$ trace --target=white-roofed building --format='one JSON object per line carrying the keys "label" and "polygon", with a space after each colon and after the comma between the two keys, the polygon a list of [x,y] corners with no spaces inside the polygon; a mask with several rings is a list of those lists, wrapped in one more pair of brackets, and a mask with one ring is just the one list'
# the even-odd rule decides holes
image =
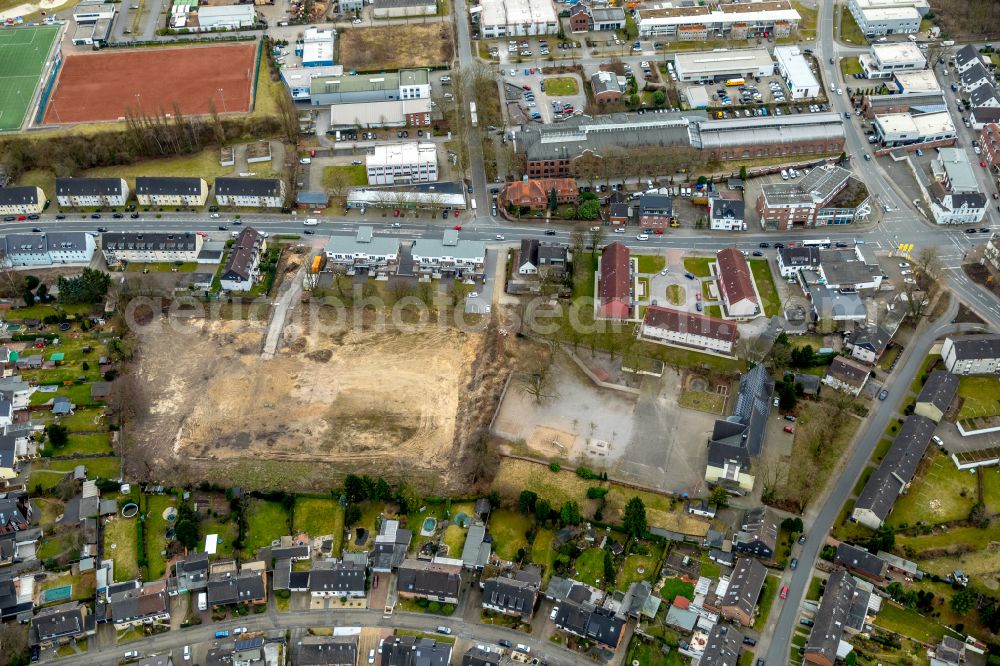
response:
{"label": "white-roofed building", "polygon": [[387,185],[438,181],[437,153],[435,144],[430,142],[409,142],[375,146],[367,156],[366,163],[368,181],[370,185]]}
{"label": "white-roofed building", "polygon": [[786,82],[792,99],[800,99],[819,96],[820,84],[798,46],[778,46],[773,50],[778,70]]}
{"label": "white-roofed building", "polygon": [[399,18],[415,16],[434,16],[437,12],[437,3],[433,0],[374,0],[374,8],[373,10],[375,18]]}
{"label": "white-roofed building", "polygon": [[929,69],[923,70],[897,72],[893,75],[897,89],[900,93],[923,92],[936,92],[941,90],[940,84],[937,80],[933,70]]}
{"label": "white-roofed building", "polygon": [[412,255],[415,272],[422,275],[443,276],[453,276],[457,278],[470,278],[482,274],[485,263],[486,249],[484,241],[459,240],[459,231],[452,229],[444,230],[442,240],[423,238],[415,240],[412,247]]}
{"label": "white-roofed building", "polygon": [[488,39],[509,36],[556,35],[559,30],[559,21],[557,13],[550,0],[484,0],[480,5],[480,30],[483,37]]}
{"label": "white-roofed building", "polygon": [[205,31],[216,29],[229,30],[253,27],[256,23],[256,12],[253,4],[239,4],[235,5],[211,6],[202,6],[197,9],[198,30]]}
{"label": "white-roofed building", "polygon": [[680,81],[714,81],[737,77],[754,76],[768,76],[774,73],[774,63],[767,49],[759,48],[755,49],[741,49],[708,51],[689,53],[679,53],[674,56],[674,67]]}
{"label": "white-roofed building", "polygon": [[338,77],[343,75],[343,68],[340,64],[331,66],[325,66],[293,67],[281,68],[281,76],[291,95],[294,100],[310,100],[312,83],[313,78]]}
{"label": "white-roofed building", "polygon": [[[850,0],[848,7],[860,30],[868,37],[895,34],[910,34],[918,32],[921,19],[927,11],[927,4],[922,0]],[[925,9],[921,11],[915,5],[922,5]]]}
{"label": "white-roofed building", "polygon": [[801,16],[786,0],[774,0],[761,2],[720,4],[714,8],[704,5],[677,6],[668,2],[638,9],[636,15],[640,38],[658,37],[690,41],[721,37],[735,39],[748,39],[760,36],[783,37],[797,29]]}
{"label": "white-roofed building", "polygon": [[335,31],[315,28],[309,28],[304,33],[301,53],[302,65],[305,68],[326,67],[334,65],[334,49]]}
{"label": "white-roofed building", "polygon": [[925,68],[927,61],[923,53],[913,42],[900,42],[899,43],[871,44],[870,53],[859,56],[859,61],[866,77],[875,79],[884,78],[890,78],[898,72],[921,70]]}
{"label": "white-roofed building", "polygon": [[880,144],[885,147],[894,147],[912,144],[952,140],[956,138],[956,129],[948,112],[940,112],[917,115],[906,113],[885,114],[874,117],[873,129]]}

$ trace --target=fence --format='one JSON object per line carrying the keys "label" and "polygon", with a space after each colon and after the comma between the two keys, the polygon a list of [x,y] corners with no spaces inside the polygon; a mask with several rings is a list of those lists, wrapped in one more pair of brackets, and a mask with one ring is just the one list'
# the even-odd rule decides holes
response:
{"label": "fence", "polygon": [[140,40],[134,41],[112,42],[107,43],[103,48],[117,49],[121,49],[174,46],[194,44],[205,44],[235,42],[254,41],[258,39],[257,36],[249,35],[231,35],[225,36],[183,39],[166,41],[152,40]]}

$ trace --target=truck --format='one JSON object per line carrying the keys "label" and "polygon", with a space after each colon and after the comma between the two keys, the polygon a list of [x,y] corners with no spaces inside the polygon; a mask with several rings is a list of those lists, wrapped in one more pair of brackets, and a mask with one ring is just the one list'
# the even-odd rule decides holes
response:
{"label": "truck", "polygon": [[471,123],[472,127],[478,127],[478,122],[477,111],[475,102],[470,102],[470,115]]}
{"label": "truck", "polygon": [[306,218],[303,223],[306,226],[315,226],[319,224],[319,220],[316,218]]}
{"label": "truck", "polygon": [[207,592],[202,592],[198,594],[197,602],[197,606],[199,611],[203,611],[207,610]]}

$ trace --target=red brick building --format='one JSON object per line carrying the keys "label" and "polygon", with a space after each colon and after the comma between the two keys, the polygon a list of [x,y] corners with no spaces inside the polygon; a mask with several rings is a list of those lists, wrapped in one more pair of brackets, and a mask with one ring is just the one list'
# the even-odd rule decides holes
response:
{"label": "red brick building", "polygon": [[572,32],[576,33],[581,32],[588,32],[590,29],[590,17],[588,7],[582,3],[578,3],[572,8],[569,20]]}
{"label": "red brick building", "polygon": [[992,166],[996,166],[1000,161],[1000,126],[996,123],[988,123],[982,128],[980,136],[980,144],[983,160]]}
{"label": "red brick building", "polygon": [[722,295],[726,313],[731,317],[748,318],[756,317],[761,311],[754,285],[751,270],[746,259],[742,253],[735,248],[726,248],[717,252],[717,260],[720,290]]}
{"label": "red brick building", "polygon": [[609,319],[629,319],[631,315],[631,291],[632,285],[630,251],[624,244],[616,241],[606,246],[602,253],[598,275],[598,317]]}
{"label": "red brick building", "polygon": [[575,203],[579,193],[576,181],[570,178],[540,178],[508,183],[498,195],[498,203],[500,207],[506,209],[512,204],[517,207],[535,210],[544,210],[549,206],[551,192],[555,190],[557,204]]}

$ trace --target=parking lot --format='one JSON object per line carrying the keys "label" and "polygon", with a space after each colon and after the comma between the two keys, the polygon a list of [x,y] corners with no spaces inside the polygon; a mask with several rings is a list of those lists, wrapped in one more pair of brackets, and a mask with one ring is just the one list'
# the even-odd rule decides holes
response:
{"label": "parking lot", "polygon": [[[569,73],[547,76],[543,76],[540,68],[511,66],[503,69],[503,78],[505,82],[522,90],[521,96],[517,103],[524,115],[539,122],[550,123],[568,116],[569,114],[557,115],[557,109],[564,112],[567,105],[572,108],[572,112],[582,112],[586,105],[586,96],[584,92],[583,83],[578,75]],[[578,93],[570,95],[549,95],[544,89],[545,79],[570,78],[576,82]],[[532,118],[533,113],[538,115]]]}

